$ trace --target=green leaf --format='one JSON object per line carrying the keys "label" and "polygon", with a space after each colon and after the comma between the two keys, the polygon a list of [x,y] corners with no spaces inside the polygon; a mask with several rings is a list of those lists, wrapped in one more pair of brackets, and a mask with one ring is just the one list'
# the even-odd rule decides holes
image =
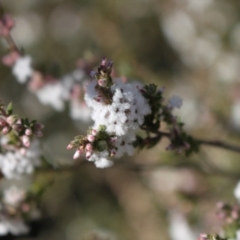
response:
{"label": "green leaf", "polygon": [[13,106],[12,102],[10,102],[7,107],[7,114],[10,115],[12,114],[13,110]]}

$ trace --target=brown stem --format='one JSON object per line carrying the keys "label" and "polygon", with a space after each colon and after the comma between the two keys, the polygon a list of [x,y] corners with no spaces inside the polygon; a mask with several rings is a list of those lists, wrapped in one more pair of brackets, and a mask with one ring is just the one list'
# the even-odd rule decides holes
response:
{"label": "brown stem", "polygon": [[[235,145],[227,143],[223,141],[217,140],[207,140],[195,138],[192,138],[200,145],[211,146],[224,149],[235,152],[240,153],[240,145]],[[160,136],[168,138],[170,137],[170,133],[164,132],[160,132],[159,130],[158,135],[159,136],[160,134]]]}
{"label": "brown stem", "polygon": [[19,53],[21,56],[21,53],[14,40],[13,39],[13,38],[10,33],[9,35],[5,37],[5,39],[9,46],[10,51],[15,51]]}
{"label": "brown stem", "polygon": [[201,145],[212,146],[224,149],[235,152],[240,153],[240,145],[237,146],[237,145],[230,144],[222,141],[216,140],[210,140],[198,139],[194,139]]}

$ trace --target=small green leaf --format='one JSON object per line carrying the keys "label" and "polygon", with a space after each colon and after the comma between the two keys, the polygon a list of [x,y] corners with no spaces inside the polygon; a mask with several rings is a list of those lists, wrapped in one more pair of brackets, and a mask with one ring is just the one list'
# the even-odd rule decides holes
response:
{"label": "small green leaf", "polygon": [[12,102],[10,102],[7,107],[7,114],[10,115],[12,114],[13,110],[13,106]]}

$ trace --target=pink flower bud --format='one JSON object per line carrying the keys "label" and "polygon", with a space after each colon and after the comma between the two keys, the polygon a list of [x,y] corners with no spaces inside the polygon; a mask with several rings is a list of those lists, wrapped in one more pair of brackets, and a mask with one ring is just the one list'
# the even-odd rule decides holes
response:
{"label": "pink flower bud", "polygon": [[106,66],[107,62],[107,61],[106,57],[103,57],[101,62],[101,66]]}
{"label": "pink flower bud", "polygon": [[87,151],[86,154],[86,158],[89,159],[92,154],[91,152]]}
{"label": "pink flower bud", "polygon": [[86,146],[86,150],[90,152],[92,152],[93,148],[92,144],[88,143]]}
{"label": "pink flower bud", "polygon": [[95,136],[97,135],[97,130],[96,129],[92,129],[92,135]]}
{"label": "pink flower bud", "polygon": [[30,145],[30,140],[28,136],[24,135],[22,138],[22,142],[25,147],[29,147]]}
{"label": "pink flower bud", "polygon": [[236,220],[239,218],[239,214],[237,210],[233,210],[231,213],[232,218]]}
{"label": "pink flower bud", "polygon": [[5,134],[9,133],[10,129],[10,128],[6,126],[6,128],[5,126],[2,130],[2,132],[5,136]]}
{"label": "pink flower bud", "polygon": [[95,138],[96,137],[92,135],[88,135],[87,138],[89,142],[94,142]]}
{"label": "pink flower bud", "polygon": [[208,240],[208,238],[207,234],[203,233],[201,233],[198,239],[199,240]]}
{"label": "pink flower bud", "polygon": [[20,57],[19,53],[17,51],[13,51],[11,52],[7,55],[5,55],[2,59],[2,63],[7,66],[13,66],[18,58]]}
{"label": "pink flower bud", "polygon": [[32,130],[30,129],[26,129],[25,132],[26,135],[28,136],[32,135]]}
{"label": "pink flower bud", "polygon": [[7,123],[4,119],[0,119],[0,126],[4,127],[5,125],[6,127]]}
{"label": "pink flower bud", "polygon": [[79,150],[78,150],[74,153],[73,158],[74,160],[78,159],[81,155],[81,151]]}
{"label": "pink flower bud", "polygon": [[98,85],[102,87],[106,87],[106,80],[102,79],[99,79],[98,81]]}
{"label": "pink flower bud", "polygon": [[73,145],[72,144],[68,144],[67,148],[65,148],[69,150],[73,148]]}

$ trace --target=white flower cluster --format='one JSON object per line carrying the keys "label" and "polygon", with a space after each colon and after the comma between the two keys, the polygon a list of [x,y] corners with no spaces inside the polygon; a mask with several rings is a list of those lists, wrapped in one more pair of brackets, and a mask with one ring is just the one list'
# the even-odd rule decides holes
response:
{"label": "white flower cluster", "polygon": [[[31,207],[29,203],[26,202],[26,190],[22,188],[13,185],[8,188],[4,190],[3,195],[2,203],[0,205],[0,236],[3,236],[8,234],[17,235],[21,235],[26,234],[29,232],[29,228],[25,222],[24,218],[22,217],[20,212],[24,212],[25,216],[27,214],[29,219],[36,219],[39,215],[39,213],[35,207]],[[13,213],[11,214],[5,214],[9,212],[9,211]]]}
{"label": "white flower cluster", "polygon": [[240,181],[239,181],[236,186],[234,190],[234,195],[235,197],[238,201],[240,204]]}
{"label": "white flower cluster", "polygon": [[29,228],[28,227],[24,222],[22,218],[14,218],[3,216],[0,220],[0,236],[3,236],[8,234],[17,235],[21,235],[26,234],[29,232]]}
{"label": "white flower cluster", "polygon": [[33,72],[32,63],[32,58],[29,56],[22,56],[24,57],[19,57],[14,64],[12,70],[13,75],[15,76],[19,83],[26,83],[28,79],[32,76]]}
{"label": "white flower cluster", "polygon": [[12,67],[12,72],[15,77],[19,83],[26,83],[29,79],[29,88],[36,96],[40,102],[44,105],[49,105],[57,111],[63,111],[65,107],[65,102],[68,101],[70,106],[70,116],[75,120],[80,120],[88,122],[90,117],[90,112],[86,105],[82,102],[81,93],[83,96],[83,86],[82,86],[85,82],[89,81],[89,77],[87,77],[83,69],[77,69],[59,79],[55,79],[48,76],[49,79],[44,79],[42,73],[35,71],[32,66],[32,58],[29,56],[19,56],[15,62]]}
{"label": "white flower cluster", "polygon": [[[132,145],[135,139],[135,133],[143,123],[144,121],[144,117],[151,112],[150,108],[146,100],[142,95],[140,91],[140,86],[128,83],[124,83],[120,80],[116,80],[109,89],[111,94],[111,102],[108,104],[105,103],[105,96],[102,96],[97,90],[97,82],[93,81],[87,85],[85,99],[88,106],[92,111],[92,115],[91,116],[94,122],[93,128],[96,129],[104,125],[107,133],[112,134],[116,137],[115,141],[116,151],[112,152],[116,157],[120,157],[124,154],[132,155],[134,151],[133,145]],[[101,152],[98,151],[93,153],[88,159],[90,161],[94,161],[97,167],[106,167],[112,164],[108,159],[109,152],[105,151]]]}
{"label": "white flower cluster", "polygon": [[[1,214],[0,217],[0,236],[6,235],[8,234],[19,235],[28,233],[29,229],[22,218],[22,217],[19,216],[15,217],[8,216],[5,214]],[[1,209],[5,209],[5,212],[9,208],[5,206],[9,206],[11,208],[17,208],[22,203],[26,196],[26,194],[25,190],[20,188],[13,185],[4,191],[3,196],[3,205],[1,205]]]}
{"label": "white flower cluster", "polygon": [[39,141],[35,139],[32,143],[29,148],[27,148],[25,153],[23,155],[21,151],[22,150],[9,151],[5,153],[1,153],[0,156],[0,169],[3,175],[7,178],[19,178],[23,175],[26,174],[30,174],[34,171],[35,167],[40,166],[41,162],[41,152],[40,145]]}

